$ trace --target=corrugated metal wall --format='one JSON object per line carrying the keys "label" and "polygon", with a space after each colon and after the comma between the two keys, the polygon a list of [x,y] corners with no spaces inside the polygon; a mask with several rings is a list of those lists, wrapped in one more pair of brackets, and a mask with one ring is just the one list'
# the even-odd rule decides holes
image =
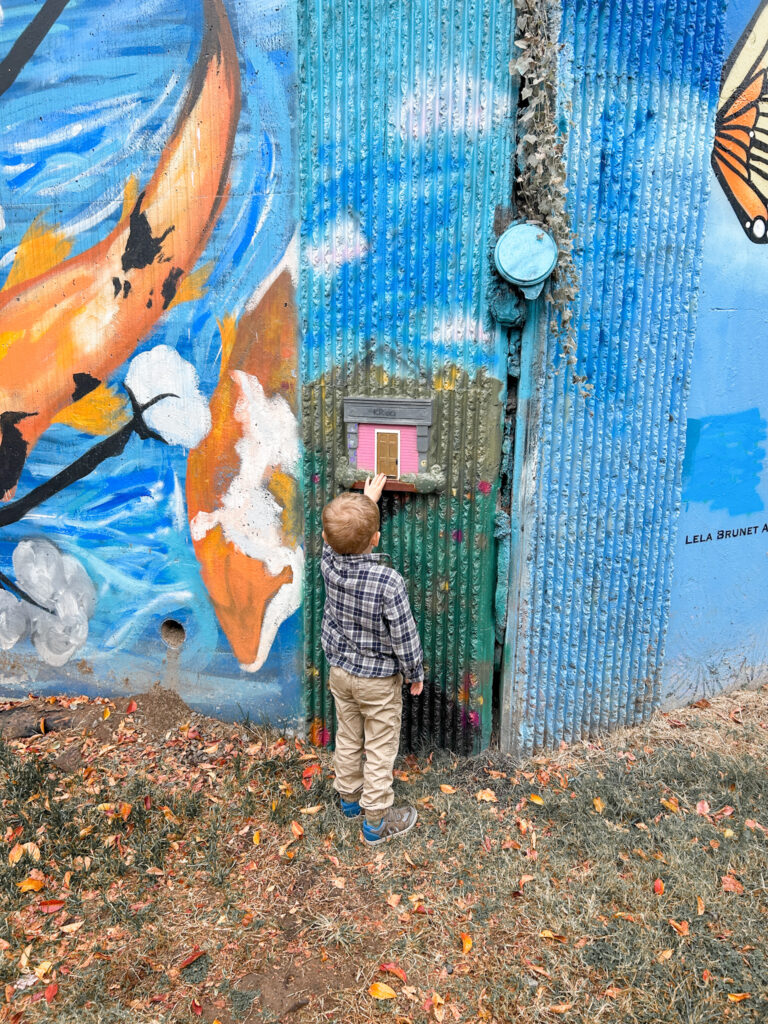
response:
{"label": "corrugated metal wall", "polygon": [[685,406],[695,321],[701,238],[707,194],[707,173],[722,56],[722,0],[634,3],[627,0],[564,0],[562,16],[562,101],[565,121],[570,121],[567,157],[570,211],[577,236],[576,261],[581,283],[575,310],[580,372],[586,375],[591,393],[583,398],[567,371],[557,370],[558,342],[538,319],[530,321],[524,346],[523,390],[530,416],[518,438],[525,465],[519,465],[518,507],[526,528],[514,551],[502,732],[505,746],[527,750],[579,738],[646,718],[659,699],[659,674],[666,626],[685,428]]}
{"label": "corrugated metal wall", "polygon": [[427,683],[424,696],[406,711],[406,743],[417,744],[421,738],[468,749],[489,742],[493,653],[494,523],[505,377],[506,337],[489,322],[486,299],[496,207],[509,201],[511,186],[512,95],[508,64],[513,38],[513,5],[503,0],[300,0],[299,13],[301,100],[301,214],[302,414],[305,448],[307,567],[305,598],[306,662],[305,701],[311,739],[324,744],[333,736],[333,717],[319,635],[324,594],[319,569],[321,508],[339,490],[335,474],[345,453],[342,400],[351,394],[434,398],[434,457],[447,473],[447,488],[441,495],[383,496],[383,548],[407,579],[425,648]]}

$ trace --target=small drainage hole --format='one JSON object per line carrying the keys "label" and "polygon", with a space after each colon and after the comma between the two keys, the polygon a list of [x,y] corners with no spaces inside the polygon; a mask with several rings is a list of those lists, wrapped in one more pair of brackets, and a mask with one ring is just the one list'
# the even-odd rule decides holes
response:
{"label": "small drainage hole", "polygon": [[162,623],[160,631],[162,639],[169,648],[178,649],[184,643],[186,636],[185,630],[182,624],[176,620],[172,619],[167,619]]}

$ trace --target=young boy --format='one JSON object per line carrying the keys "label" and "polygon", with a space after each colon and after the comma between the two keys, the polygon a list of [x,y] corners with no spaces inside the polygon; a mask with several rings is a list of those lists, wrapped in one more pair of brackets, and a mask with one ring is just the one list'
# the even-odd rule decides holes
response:
{"label": "young boy", "polygon": [[324,543],[321,566],[327,592],[322,627],[322,645],[331,668],[329,686],[335,702],[337,721],[335,770],[342,811],[349,818],[365,813],[362,832],[367,843],[376,844],[409,831],[417,821],[417,813],[412,806],[393,808],[393,767],[399,745],[402,710],[402,684],[404,676],[414,696],[423,690],[423,652],[402,577],[371,553],[380,541],[380,518],[378,504],[387,476],[380,474],[365,483],[364,494],[343,493],[325,507],[322,514]]}

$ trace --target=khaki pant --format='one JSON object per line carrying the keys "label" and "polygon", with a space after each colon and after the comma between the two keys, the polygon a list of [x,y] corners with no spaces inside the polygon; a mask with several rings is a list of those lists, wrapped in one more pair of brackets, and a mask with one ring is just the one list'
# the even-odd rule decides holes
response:
{"label": "khaki pant", "polygon": [[370,678],[355,676],[341,668],[330,667],[329,687],[335,701],[337,721],[335,760],[334,764],[336,775],[335,788],[339,793],[351,796],[362,789],[361,805],[366,812],[384,810],[393,804],[393,768],[399,745],[402,710],[402,676],[398,674],[383,678]]}

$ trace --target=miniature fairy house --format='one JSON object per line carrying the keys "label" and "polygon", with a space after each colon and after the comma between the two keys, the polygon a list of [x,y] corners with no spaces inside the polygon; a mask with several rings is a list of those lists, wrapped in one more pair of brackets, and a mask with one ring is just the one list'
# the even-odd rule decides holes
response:
{"label": "miniature fairy house", "polygon": [[368,474],[383,473],[389,478],[388,486],[402,485],[402,489],[415,490],[438,490],[442,477],[440,467],[430,465],[430,436],[433,419],[433,402],[427,399],[351,397],[344,400],[344,419],[348,457],[343,483],[353,486]]}

